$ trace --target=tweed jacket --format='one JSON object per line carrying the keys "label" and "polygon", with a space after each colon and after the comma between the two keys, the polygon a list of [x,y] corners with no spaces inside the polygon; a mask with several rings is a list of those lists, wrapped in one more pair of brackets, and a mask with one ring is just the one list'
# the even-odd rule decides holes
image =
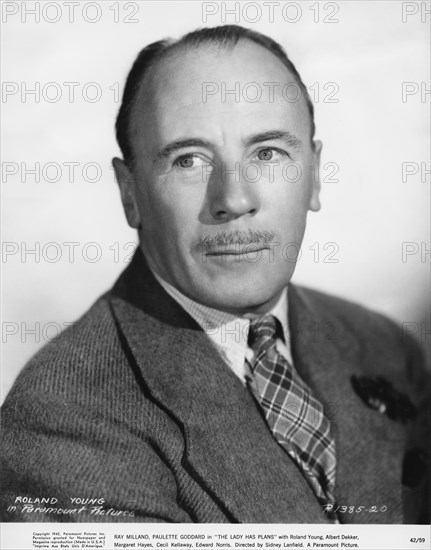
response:
{"label": "tweed jacket", "polygon": [[[39,351],[20,373],[3,406],[1,519],[5,521],[165,522],[324,523],[328,520],[298,467],[275,440],[249,391],[227,366],[208,337],[195,322],[156,282],[139,250],[111,290],[101,297],[82,318]],[[352,303],[289,284],[289,321],[292,333],[292,353],[295,366],[323,405],[332,423],[337,452],[337,474],[335,492],[340,523],[427,523],[427,417],[423,403],[427,392],[427,379],[419,346],[386,318]]]}

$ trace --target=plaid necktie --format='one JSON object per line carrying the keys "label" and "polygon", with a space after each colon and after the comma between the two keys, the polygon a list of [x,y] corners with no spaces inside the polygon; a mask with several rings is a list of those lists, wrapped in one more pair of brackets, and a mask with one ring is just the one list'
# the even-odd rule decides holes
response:
{"label": "plaid necktie", "polygon": [[[335,443],[330,431],[330,423],[324,414],[322,404],[312,396],[311,391],[292,366],[276,349],[276,331],[282,327],[274,316],[269,315],[251,323],[249,331],[249,345],[255,353],[251,366],[253,377],[247,381],[253,394],[262,407],[268,424],[276,440],[301,468],[321,504],[335,504],[333,493],[336,466]],[[331,513],[327,514],[334,519]]]}

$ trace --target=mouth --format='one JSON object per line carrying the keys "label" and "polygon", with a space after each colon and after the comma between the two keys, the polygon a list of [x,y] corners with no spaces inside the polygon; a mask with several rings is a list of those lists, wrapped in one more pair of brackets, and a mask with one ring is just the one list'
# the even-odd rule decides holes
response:
{"label": "mouth", "polygon": [[200,238],[198,242],[202,256],[216,261],[227,262],[235,261],[240,262],[245,261],[249,261],[254,263],[260,259],[261,255],[264,250],[269,250],[274,244],[275,234],[267,230],[255,230],[249,229],[243,232],[237,229],[229,231],[220,231],[214,235],[205,235]]}
{"label": "mouth", "polygon": [[206,256],[221,257],[229,256],[238,257],[247,257],[248,254],[252,254],[269,248],[269,246],[264,244],[239,244],[235,245],[213,246],[206,250],[205,253]]}

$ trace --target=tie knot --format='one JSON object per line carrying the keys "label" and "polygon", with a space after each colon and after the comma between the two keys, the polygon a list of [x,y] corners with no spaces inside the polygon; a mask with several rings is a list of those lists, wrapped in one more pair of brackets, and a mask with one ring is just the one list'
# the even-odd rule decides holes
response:
{"label": "tie knot", "polygon": [[249,327],[248,344],[255,352],[255,353],[263,348],[267,348],[275,342],[276,334],[278,330],[278,320],[272,315],[266,315],[264,317],[251,322]]}

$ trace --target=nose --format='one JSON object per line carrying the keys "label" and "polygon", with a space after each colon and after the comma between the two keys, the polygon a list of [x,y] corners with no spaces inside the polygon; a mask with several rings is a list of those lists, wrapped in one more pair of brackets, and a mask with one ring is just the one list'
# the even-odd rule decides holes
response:
{"label": "nose", "polygon": [[243,177],[240,163],[235,163],[235,170],[230,170],[220,171],[209,185],[209,206],[210,212],[213,218],[220,221],[229,221],[242,216],[253,216],[260,210],[260,202],[257,194],[251,183]]}

